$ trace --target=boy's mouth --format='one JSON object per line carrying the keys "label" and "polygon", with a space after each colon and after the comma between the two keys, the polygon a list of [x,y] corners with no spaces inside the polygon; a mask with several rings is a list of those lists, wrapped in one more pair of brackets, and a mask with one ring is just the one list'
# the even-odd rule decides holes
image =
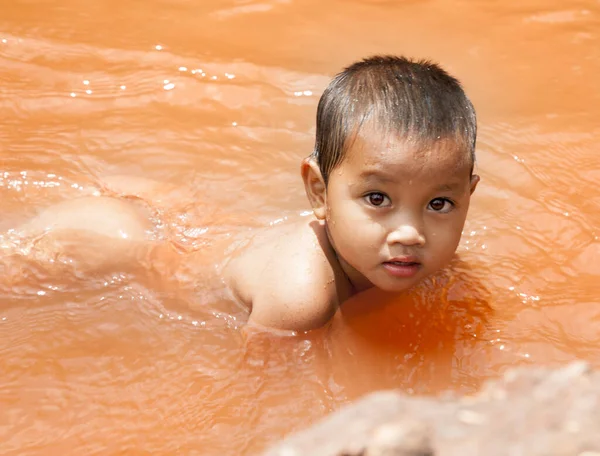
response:
{"label": "boy's mouth", "polygon": [[405,257],[401,258],[394,258],[389,261],[384,262],[383,265],[384,269],[391,275],[395,277],[404,278],[408,278],[416,275],[421,267],[421,264],[416,257]]}
{"label": "boy's mouth", "polygon": [[405,255],[407,256],[402,256],[394,257],[387,261],[385,262],[388,263],[392,263],[405,265],[410,264],[420,264],[419,258],[417,256],[411,255]]}

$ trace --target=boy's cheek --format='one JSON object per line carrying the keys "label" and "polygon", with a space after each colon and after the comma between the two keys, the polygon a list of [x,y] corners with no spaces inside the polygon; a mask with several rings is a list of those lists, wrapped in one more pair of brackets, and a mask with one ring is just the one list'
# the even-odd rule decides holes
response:
{"label": "boy's cheek", "polygon": [[427,237],[429,241],[429,248],[434,251],[439,252],[438,255],[443,255],[443,252],[451,252],[455,251],[459,244],[461,238],[462,230],[454,226],[444,230],[437,229],[433,232],[428,234]]}
{"label": "boy's cheek", "polygon": [[326,220],[333,222],[340,220],[347,222],[351,220],[355,220],[357,212],[356,209],[351,201],[341,201],[332,201],[327,205],[326,212]]}

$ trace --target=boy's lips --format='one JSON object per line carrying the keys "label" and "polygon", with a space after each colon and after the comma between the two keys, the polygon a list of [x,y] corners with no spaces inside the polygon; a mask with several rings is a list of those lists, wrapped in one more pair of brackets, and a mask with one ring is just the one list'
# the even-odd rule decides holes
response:
{"label": "boy's lips", "polygon": [[412,277],[417,274],[421,267],[422,266],[417,257],[411,256],[405,256],[403,257],[396,257],[389,260],[383,263],[384,269],[391,275],[395,277],[404,278],[408,278]]}

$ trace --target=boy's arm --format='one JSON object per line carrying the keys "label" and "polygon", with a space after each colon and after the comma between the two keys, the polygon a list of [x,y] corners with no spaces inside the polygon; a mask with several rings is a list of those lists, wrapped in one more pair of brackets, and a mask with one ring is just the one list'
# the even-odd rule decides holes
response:
{"label": "boy's arm", "polygon": [[337,308],[337,294],[331,268],[322,252],[314,248],[312,239],[283,236],[263,248],[252,249],[233,261],[227,274],[228,282],[239,299],[251,308],[250,322],[263,326],[285,330],[308,330],[317,328],[325,324],[333,315]]}
{"label": "boy's arm", "polygon": [[294,274],[281,278],[283,267],[272,271],[267,277],[263,277],[260,289],[252,299],[252,307],[249,322],[267,327],[285,330],[305,331],[321,327],[332,318],[337,308],[335,292],[331,284],[325,284],[313,273],[305,271],[303,275]]}

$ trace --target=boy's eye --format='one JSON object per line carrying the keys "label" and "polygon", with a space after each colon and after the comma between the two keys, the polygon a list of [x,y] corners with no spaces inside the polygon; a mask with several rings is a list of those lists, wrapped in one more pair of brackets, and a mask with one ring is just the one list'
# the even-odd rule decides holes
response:
{"label": "boy's eye", "polygon": [[377,207],[384,205],[388,199],[388,197],[382,193],[377,192],[373,192],[365,196],[370,204]]}
{"label": "boy's eye", "polygon": [[433,211],[443,213],[449,212],[455,205],[449,200],[445,198],[437,198],[432,200],[431,200],[428,206]]}

